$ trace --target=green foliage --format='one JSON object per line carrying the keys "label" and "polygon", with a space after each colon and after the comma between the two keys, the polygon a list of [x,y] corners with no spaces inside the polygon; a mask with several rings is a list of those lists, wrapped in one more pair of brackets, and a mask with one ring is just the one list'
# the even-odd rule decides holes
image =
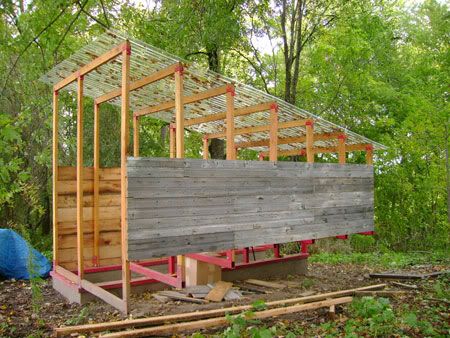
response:
{"label": "green foliage", "polygon": [[[382,247],[394,250],[443,250],[450,246],[450,225],[447,218],[448,164],[445,157],[449,147],[450,108],[448,102],[450,26],[448,3],[428,0],[412,8],[400,2],[379,3],[365,0],[348,2],[330,1],[322,18],[322,1],[308,1],[305,22],[311,27],[318,25],[313,37],[305,42],[299,59],[300,67],[296,97],[300,107],[385,144],[390,148],[375,155],[375,221],[377,233],[377,244],[369,237],[351,237],[352,251],[363,253]],[[31,243],[40,250],[49,251],[51,241],[51,89],[37,81],[42,74],[98,35],[108,26],[125,31],[158,47],[282,97],[285,90],[284,58],[281,44],[280,11],[269,1],[173,1],[153,2],[146,8],[133,2],[113,0],[78,2],[36,0],[31,2],[9,0],[0,3],[0,34],[3,48],[0,57],[0,225],[28,233]],[[60,165],[74,165],[76,151],[76,101],[72,93],[60,93],[60,140]],[[102,107],[101,150],[101,166],[118,166],[120,146],[118,142],[120,115],[116,107],[106,105]],[[150,118],[144,118],[141,124],[141,156],[168,156],[167,124]],[[85,165],[92,165],[93,100],[85,100]],[[186,157],[201,158],[201,140],[199,134],[186,132]],[[348,156],[349,163],[364,163],[364,153],[356,152]],[[239,159],[257,160],[257,151],[242,150]],[[336,161],[334,154],[318,155],[316,161]],[[286,252],[295,252],[298,248],[285,246]]]}
{"label": "green foliage", "polygon": [[75,325],[79,325],[85,322],[89,314],[89,310],[87,307],[83,307],[77,315],[75,315],[71,318],[65,321],[65,325],[71,326]]}
{"label": "green foliage", "polygon": [[362,253],[373,252],[376,247],[376,241],[374,237],[373,236],[369,236],[363,235],[355,234],[350,236],[350,244],[353,250],[353,251]]}
{"label": "green foliage", "polygon": [[447,251],[425,252],[400,252],[386,251],[384,252],[360,253],[340,254],[342,253],[327,253],[329,252],[318,253],[310,256],[309,261],[330,264],[357,264],[375,266],[390,268],[401,268],[414,265],[427,264],[450,264],[450,259]]}

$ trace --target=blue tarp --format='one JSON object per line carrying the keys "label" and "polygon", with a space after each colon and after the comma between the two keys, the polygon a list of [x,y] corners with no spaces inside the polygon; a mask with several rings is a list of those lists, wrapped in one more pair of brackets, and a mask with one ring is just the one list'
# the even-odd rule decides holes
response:
{"label": "blue tarp", "polygon": [[51,265],[48,259],[39,252],[31,247],[27,242],[27,241],[14,231],[9,229],[0,229],[0,275],[5,278],[28,279],[39,276],[42,277],[47,277],[51,269]]}

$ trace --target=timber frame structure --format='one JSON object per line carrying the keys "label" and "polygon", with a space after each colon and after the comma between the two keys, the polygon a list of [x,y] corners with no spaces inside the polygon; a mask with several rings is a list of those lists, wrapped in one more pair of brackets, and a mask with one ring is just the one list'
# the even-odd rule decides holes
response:
{"label": "timber frame structure", "polygon": [[[320,153],[337,153],[339,165],[346,163],[346,152],[365,151],[367,165],[372,166],[373,150],[384,150],[384,146],[269,95],[215,73],[202,70],[160,50],[116,32],[108,31],[43,76],[41,80],[53,86],[53,243],[54,267],[52,276],[70,284],[75,288],[95,295],[125,313],[129,312],[131,286],[157,281],[176,287],[183,287],[186,273],[185,257],[215,265],[225,269],[236,269],[266,262],[249,262],[250,247],[219,249],[216,255],[192,252],[155,259],[151,254],[147,259],[129,261],[129,197],[129,162],[139,157],[139,124],[141,119],[149,115],[170,123],[170,158],[184,159],[184,129],[203,133],[203,158],[207,161],[209,140],[219,138],[226,140],[226,160],[236,161],[239,149],[248,148],[259,152],[259,159],[276,163],[279,156],[303,155],[313,171],[314,155]],[[59,166],[59,117],[58,94],[62,89],[77,92],[77,142],[76,167]],[[100,164],[100,106],[106,103],[119,105],[121,110],[120,168],[102,168]],[[94,98],[94,112],[93,167],[84,167],[83,162],[83,96]],[[278,243],[255,245],[255,251],[274,250],[274,258],[270,261],[283,261],[307,257],[307,246],[314,242],[312,237],[298,240],[302,247],[300,255],[281,257]],[[84,277],[87,273],[104,270],[122,270],[121,280],[95,284]],[[349,233],[372,233],[373,225],[369,224],[363,231],[349,231],[333,235],[345,236]],[[133,130],[133,157],[129,157],[130,134],[131,120]],[[117,296],[106,290],[121,285],[122,297]],[[156,265],[167,265],[167,274],[149,268]],[[131,271],[144,277],[131,279]],[[242,263],[236,262],[236,255],[242,255]]]}

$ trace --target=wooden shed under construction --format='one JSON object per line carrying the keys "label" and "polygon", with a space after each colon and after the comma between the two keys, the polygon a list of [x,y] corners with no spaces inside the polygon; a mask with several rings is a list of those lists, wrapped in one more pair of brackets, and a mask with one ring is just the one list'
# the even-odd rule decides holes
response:
{"label": "wooden shed under construction", "polygon": [[[93,294],[125,313],[129,312],[131,286],[157,282],[180,288],[188,284],[205,283],[205,267],[213,266],[224,271],[278,264],[307,257],[307,246],[313,239],[373,232],[373,199],[374,185],[372,159],[374,150],[383,150],[384,146],[247,85],[189,64],[174,56],[120,33],[108,31],[52,69],[41,80],[53,86],[53,216],[54,268],[52,273],[55,287],[71,300],[78,301],[81,293]],[[75,167],[60,165],[58,153],[63,145],[60,141],[58,94],[63,89],[77,94],[77,158]],[[120,168],[101,167],[100,148],[101,108],[105,103],[121,106]],[[170,124],[170,159],[139,157],[139,139],[140,121],[149,115]],[[83,97],[92,97],[94,104],[93,167],[83,165]],[[203,159],[185,159],[184,144],[185,129],[203,134]],[[224,139],[226,143],[226,160],[208,160],[208,143],[212,138]],[[94,281],[87,276],[91,273],[111,270],[122,271],[120,280]],[[298,242],[303,248],[298,255],[280,256],[279,243]],[[346,164],[346,152],[365,151],[367,164]],[[239,149],[254,149],[260,153],[259,161],[239,161]],[[337,153],[338,163],[314,163],[315,155],[321,153]],[[252,251],[273,250],[273,258],[252,261],[248,255]],[[277,161],[279,156],[304,155],[306,162]],[[121,286],[121,295],[112,294],[110,288]],[[132,124],[134,138],[129,137]]]}

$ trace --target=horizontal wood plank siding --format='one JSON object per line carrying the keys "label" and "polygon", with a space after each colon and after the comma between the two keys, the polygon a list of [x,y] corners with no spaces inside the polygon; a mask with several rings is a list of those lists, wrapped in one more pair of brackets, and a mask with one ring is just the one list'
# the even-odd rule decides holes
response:
{"label": "horizontal wood plank siding", "polygon": [[361,232],[373,230],[373,167],[364,165],[349,165],[290,162],[200,160],[194,159],[128,158],[128,190],[127,194],[129,233],[129,255],[132,260],[197,252],[222,250],[238,247],[287,242]]}
{"label": "horizontal wood plank siding", "polygon": [[[99,250],[100,257],[99,266],[117,264],[121,263],[120,228],[120,168],[100,168],[99,173]],[[58,220],[58,239],[59,262],[62,267],[70,270],[77,269],[76,252],[77,245],[76,236],[76,167],[58,167],[58,208],[57,212]],[[84,183],[83,210],[83,222],[85,267],[93,267],[93,248],[94,244],[93,223],[93,167],[85,167],[83,174]]]}

